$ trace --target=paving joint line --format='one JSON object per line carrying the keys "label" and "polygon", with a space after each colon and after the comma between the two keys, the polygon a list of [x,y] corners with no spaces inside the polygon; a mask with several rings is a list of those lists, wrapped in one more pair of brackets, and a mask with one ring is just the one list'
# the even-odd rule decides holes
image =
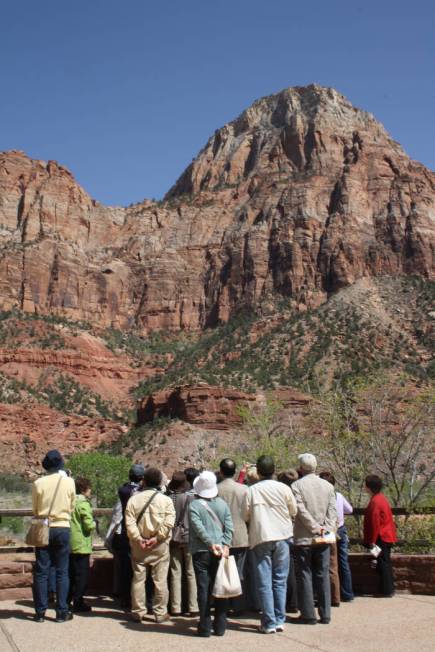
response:
{"label": "paving joint line", "polygon": [[0,622],[0,628],[4,635],[4,636],[9,644],[10,648],[13,652],[21,652],[19,648],[16,644],[12,636],[8,630],[7,629],[4,623]]}
{"label": "paving joint line", "polygon": [[310,650],[314,650],[318,652],[330,652],[330,651],[320,647],[315,644],[309,644],[293,637],[289,635],[285,632],[278,634],[278,636],[284,637],[288,640],[292,642],[299,643],[297,644],[302,645],[310,649]]}
{"label": "paving joint line", "polygon": [[[295,638],[288,634],[288,630],[287,628],[282,632],[275,634],[275,638],[285,638],[290,641],[297,643],[306,647],[311,650],[314,650],[318,652],[329,652],[331,651],[320,647],[315,644],[309,644],[305,642]],[[233,619],[229,619],[233,622],[243,626],[243,624],[241,621],[237,621]],[[292,623],[286,623],[286,627],[288,626],[292,627]]]}

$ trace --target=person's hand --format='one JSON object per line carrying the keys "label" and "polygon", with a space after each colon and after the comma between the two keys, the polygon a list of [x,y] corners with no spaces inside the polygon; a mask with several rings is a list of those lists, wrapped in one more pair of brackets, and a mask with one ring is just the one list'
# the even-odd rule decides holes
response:
{"label": "person's hand", "polygon": [[143,539],[140,539],[139,542],[139,544],[142,550],[146,550],[147,548],[147,541]]}
{"label": "person's hand", "polygon": [[210,547],[211,552],[216,556],[220,557],[221,555],[222,557],[223,551],[222,546],[218,544],[212,544]]}
{"label": "person's hand", "polygon": [[222,557],[227,558],[229,557],[230,550],[228,546],[226,545],[225,544],[222,548]]}
{"label": "person's hand", "polygon": [[157,537],[151,537],[147,539],[146,540],[146,548],[149,549],[155,546],[158,542]]}

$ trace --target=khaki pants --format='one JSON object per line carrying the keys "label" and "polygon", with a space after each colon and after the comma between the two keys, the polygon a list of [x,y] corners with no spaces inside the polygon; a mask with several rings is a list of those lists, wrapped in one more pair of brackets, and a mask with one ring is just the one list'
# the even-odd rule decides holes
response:
{"label": "khaki pants", "polygon": [[338,569],[338,565],[337,544],[335,543],[330,546],[330,565],[329,572],[331,587],[331,603],[334,605],[340,604],[340,582]]}
{"label": "khaki pants", "polygon": [[167,615],[167,610],[169,594],[167,581],[169,565],[169,543],[163,542],[149,550],[143,551],[138,544],[132,544],[132,564],[133,576],[131,588],[132,613],[138,618],[146,614],[145,583],[148,567],[150,570],[154,585],[153,608],[155,617],[161,617]]}
{"label": "khaki pants", "polygon": [[[196,582],[191,553],[190,555],[187,546],[177,545],[171,545],[170,550],[170,595],[171,609],[173,613],[180,613],[183,611],[182,606],[182,589],[185,576],[187,583],[188,612],[197,612],[198,610]],[[183,565],[185,573],[183,573]]]}

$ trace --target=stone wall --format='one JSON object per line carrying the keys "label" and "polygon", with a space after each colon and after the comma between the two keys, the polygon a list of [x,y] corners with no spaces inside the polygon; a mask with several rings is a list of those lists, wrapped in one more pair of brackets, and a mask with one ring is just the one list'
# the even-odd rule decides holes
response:
{"label": "stone wall", "polygon": [[[392,558],[397,591],[415,594],[435,595],[435,555],[410,555],[394,554]],[[14,600],[32,597],[32,562],[28,559],[24,559],[12,561],[0,561],[0,600]],[[376,572],[371,566],[371,556],[362,552],[349,555],[355,591],[357,595],[370,595],[378,591],[378,578]],[[93,556],[89,590],[90,594],[100,594],[111,595],[113,585],[113,558],[106,553]]]}

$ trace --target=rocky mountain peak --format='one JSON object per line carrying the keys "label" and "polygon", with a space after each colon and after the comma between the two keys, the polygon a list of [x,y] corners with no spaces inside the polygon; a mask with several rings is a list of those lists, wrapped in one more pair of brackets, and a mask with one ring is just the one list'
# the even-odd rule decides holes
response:
{"label": "rocky mountain peak", "polygon": [[341,165],[348,154],[361,148],[364,139],[403,154],[399,145],[390,139],[384,128],[371,114],[356,108],[342,95],[333,89],[314,84],[304,87],[291,87],[256,101],[233,121],[216,131],[196,158],[167,194],[167,198],[204,191],[214,191],[225,187],[237,185],[249,178],[273,174],[320,173],[324,167]]}
{"label": "rocky mountain peak", "polygon": [[93,201],[61,165],[32,160],[19,151],[0,155],[0,307],[89,321],[98,326],[137,330],[141,335],[157,330],[198,330],[227,321],[243,307],[253,311],[286,298],[299,310],[322,304],[335,292],[361,279],[385,275],[420,275],[430,278],[434,275],[435,241],[435,174],[410,159],[370,114],[355,108],[335,90],[314,85],[287,89],[256,101],[236,119],[217,131],[161,203],[145,202],[128,209],[106,207]]}

